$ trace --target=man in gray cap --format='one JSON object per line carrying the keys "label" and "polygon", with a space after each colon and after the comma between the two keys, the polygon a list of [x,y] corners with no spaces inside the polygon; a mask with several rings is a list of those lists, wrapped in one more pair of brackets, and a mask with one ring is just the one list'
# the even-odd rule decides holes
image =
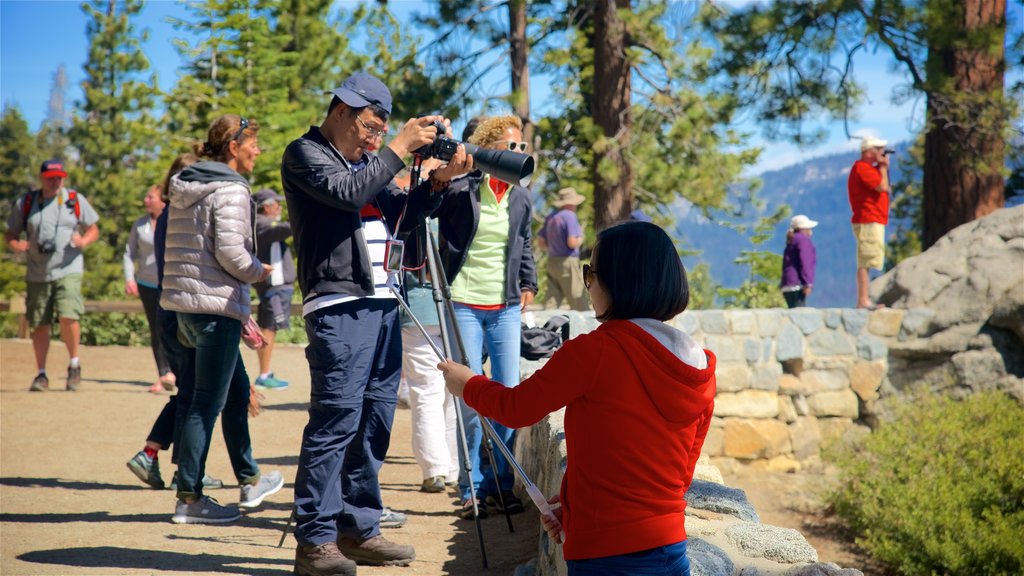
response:
{"label": "man in gray cap", "polygon": [[406,166],[403,158],[438,137],[434,122],[446,120],[438,115],[409,119],[390,142],[381,146],[393,105],[390,91],[380,80],[366,73],[356,73],[335,90],[324,121],[287,146],[282,159],[282,181],[297,253],[299,286],[303,296],[303,312],[309,344],[306,350],[311,379],[309,422],[304,431],[295,486],[296,550],[295,574],[312,576],[354,574],[356,563],[374,565],[407,565],[416,557],[412,547],[387,541],[379,532],[383,505],[377,476],[388,449],[400,374],[402,349],[398,305],[390,289],[399,283],[399,272],[385,265],[400,246],[395,237],[418,226],[420,215],[433,209],[452,178],[472,170],[472,160],[461,145],[449,164],[430,171],[429,178],[407,193],[391,184],[395,175]]}
{"label": "man in gray cap", "polygon": [[577,207],[585,201],[585,197],[577,193],[574,188],[569,187],[559,190],[554,206],[557,210],[547,217],[543,227],[538,236],[539,244],[548,251],[547,266],[547,290],[546,307],[559,308],[564,300],[573,310],[590,310],[579,258],[580,253],[579,249],[583,241],[583,233],[576,214]]}
{"label": "man in gray cap", "polygon": [[271,275],[265,281],[252,284],[259,298],[257,321],[267,345],[257,350],[260,368],[254,385],[269,390],[282,390],[288,388],[288,382],[276,377],[270,366],[277,331],[289,328],[291,315],[291,302],[296,274],[291,252],[286,240],[291,236],[290,224],[280,222],[284,198],[271,189],[264,188],[252,195],[257,207],[255,228],[257,251],[257,257],[262,262],[269,263],[272,267]]}

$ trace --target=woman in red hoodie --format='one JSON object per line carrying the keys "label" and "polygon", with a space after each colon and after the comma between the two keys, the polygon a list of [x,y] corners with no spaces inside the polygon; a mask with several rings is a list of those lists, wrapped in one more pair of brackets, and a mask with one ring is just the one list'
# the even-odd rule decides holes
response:
{"label": "woman in red hoodie", "polygon": [[450,361],[441,365],[449,390],[482,414],[513,428],[530,426],[549,413],[566,406],[564,424],[567,449],[567,465],[554,513],[555,518],[542,518],[546,532],[558,543],[564,528],[563,554],[571,576],[629,574],[690,575],[684,523],[685,496],[711,420],[716,389],[714,353],[701,348],[691,337],[666,323],[687,308],[689,295],[685,271],[668,235],[655,224],[629,221],[600,232],[589,265],[584,265],[584,277],[600,327],[566,342],[539,371],[515,388],[507,388]]}

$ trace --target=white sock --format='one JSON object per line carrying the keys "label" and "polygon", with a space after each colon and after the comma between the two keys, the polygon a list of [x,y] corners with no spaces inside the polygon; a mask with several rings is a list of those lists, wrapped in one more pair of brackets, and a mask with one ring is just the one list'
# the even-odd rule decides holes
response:
{"label": "white sock", "polygon": [[76,368],[80,366],[80,361],[79,357],[72,357],[69,363],[69,367]]}
{"label": "white sock", "polygon": [[46,371],[44,367],[43,369],[39,369],[38,374],[38,375],[45,376],[46,376]]}
{"label": "white sock", "polygon": [[259,376],[260,379],[265,379],[269,377],[274,373],[272,372],[269,372],[265,373],[261,373]]}

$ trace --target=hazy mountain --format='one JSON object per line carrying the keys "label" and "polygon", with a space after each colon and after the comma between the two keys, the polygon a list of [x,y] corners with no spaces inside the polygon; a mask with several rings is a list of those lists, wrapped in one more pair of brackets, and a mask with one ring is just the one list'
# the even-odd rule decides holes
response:
{"label": "hazy mountain", "polygon": [[[758,197],[767,205],[761,213],[745,215],[743,222],[753,223],[760,214],[771,214],[780,204],[789,204],[792,215],[804,214],[820,223],[814,230],[813,240],[817,253],[817,267],[814,291],[807,304],[817,307],[852,307],[856,300],[856,256],[850,221],[850,211],[846,187],[849,170],[858,156],[856,151],[811,159],[779,170],[766,172],[759,176],[764,183]],[[688,268],[699,262],[708,262],[716,282],[728,287],[739,286],[749,274],[749,267],[733,264],[741,251],[753,249],[747,237],[710,221],[682,202],[670,208],[678,221],[674,236],[683,240],[683,247],[701,250],[701,255],[684,259]],[[788,218],[777,227],[775,237],[759,248],[781,254],[785,246],[785,236],[789,222]],[[900,175],[895,160],[891,176],[894,181],[899,179]],[[897,155],[906,153],[906,144],[896,145]],[[891,219],[886,235],[890,237],[894,229]]]}

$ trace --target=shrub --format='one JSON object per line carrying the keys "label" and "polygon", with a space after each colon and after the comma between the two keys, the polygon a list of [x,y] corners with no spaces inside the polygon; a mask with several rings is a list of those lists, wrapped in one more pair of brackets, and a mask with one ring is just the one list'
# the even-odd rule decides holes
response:
{"label": "shrub", "polygon": [[837,512],[858,535],[857,542],[875,558],[904,574],[966,574],[977,575],[1020,574],[1024,569],[1024,461],[1020,454],[1024,443],[1024,407],[1003,393],[988,391],[957,402],[946,397],[926,396],[903,405],[894,419],[863,440],[861,446],[838,453],[837,462],[843,473],[843,484],[829,496]]}

